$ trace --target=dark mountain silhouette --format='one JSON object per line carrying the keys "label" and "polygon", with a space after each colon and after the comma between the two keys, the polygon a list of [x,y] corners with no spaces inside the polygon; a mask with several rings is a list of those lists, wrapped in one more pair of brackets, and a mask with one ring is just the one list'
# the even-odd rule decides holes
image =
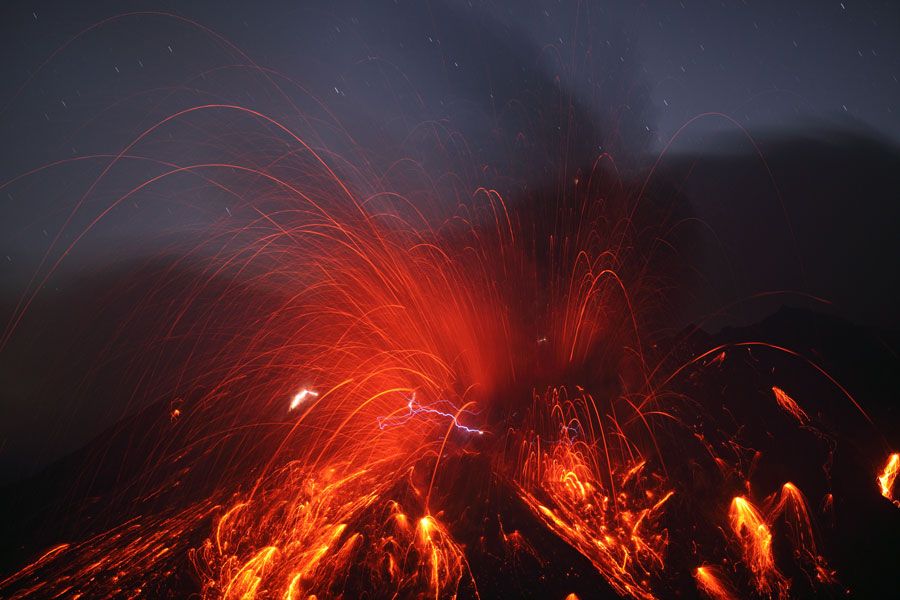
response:
{"label": "dark mountain silhouette", "polygon": [[[876,132],[852,123],[799,123],[795,131],[755,133],[752,141],[740,133],[711,139],[708,147],[697,153],[677,153],[677,142],[672,153],[662,158],[658,177],[679,188],[689,202],[689,211],[703,226],[692,226],[694,263],[705,283],[696,289],[690,322],[718,313],[706,326],[710,328],[755,322],[785,303],[831,312],[861,324],[900,330],[896,301],[900,294],[900,276],[896,267],[900,254],[900,201],[900,148]],[[800,294],[781,294],[732,305],[757,294],[778,291],[803,292],[826,300],[830,305],[802,298]]]}

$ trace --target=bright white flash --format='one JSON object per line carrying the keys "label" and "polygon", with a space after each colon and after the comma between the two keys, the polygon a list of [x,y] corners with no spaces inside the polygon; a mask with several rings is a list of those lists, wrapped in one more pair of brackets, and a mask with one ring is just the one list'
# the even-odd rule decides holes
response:
{"label": "bright white flash", "polygon": [[317,397],[318,393],[312,390],[304,389],[301,390],[293,397],[289,406],[289,412],[294,410],[309,397]]}

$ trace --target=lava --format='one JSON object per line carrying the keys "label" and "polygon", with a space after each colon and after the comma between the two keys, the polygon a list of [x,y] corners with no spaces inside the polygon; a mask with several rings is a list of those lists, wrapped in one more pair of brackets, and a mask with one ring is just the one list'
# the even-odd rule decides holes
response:
{"label": "lava", "polygon": [[785,595],[788,583],[776,566],[772,546],[772,535],[770,527],[766,520],[756,507],[744,497],[738,496],[733,499],[730,510],[730,517],[732,530],[742,546],[745,561],[753,575],[757,591],[763,594]]}
{"label": "lava", "polygon": [[[648,577],[664,567],[664,552],[668,540],[666,530],[658,525],[658,519],[673,492],[665,488],[661,480],[644,473],[646,462],[628,440],[615,434],[616,423],[604,424],[597,417],[600,412],[593,398],[587,395],[568,400],[564,390],[555,389],[535,399],[535,409],[550,401],[549,419],[532,429],[530,436],[517,442],[517,466],[520,497],[533,512],[549,528],[578,548],[621,594],[638,598],[654,598],[653,592],[646,583]],[[607,435],[617,441],[613,448],[607,440]]]}
{"label": "lava", "polygon": [[720,569],[714,566],[708,565],[704,565],[697,568],[695,572],[695,577],[698,589],[711,600],[736,600],[738,597]]}
{"label": "lava", "polygon": [[894,494],[894,484],[900,470],[900,453],[894,453],[889,456],[881,473],[877,478],[878,487],[882,496],[900,506]]}
{"label": "lava", "polygon": [[807,413],[798,405],[796,401],[783,390],[780,388],[772,386],[772,391],[779,406],[789,414],[795,418],[800,424],[806,424],[809,420]]}

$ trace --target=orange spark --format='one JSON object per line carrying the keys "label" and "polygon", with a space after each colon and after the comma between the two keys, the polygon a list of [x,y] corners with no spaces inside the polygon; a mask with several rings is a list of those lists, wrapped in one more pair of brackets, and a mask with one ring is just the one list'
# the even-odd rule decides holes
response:
{"label": "orange spark", "polygon": [[705,565],[698,567],[695,571],[695,578],[698,590],[712,600],[737,600],[737,596],[729,583],[719,568],[711,565]]}
{"label": "orange spark", "polygon": [[761,593],[766,594],[776,591],[786,583],[776,566],[772,546],[772,536],[770,527],[757,508],[746,498],[739,496],[734,498],[731,504],[730,515],[731,526],[742,547],[745,561],[754,577],[757,589]]}
{"label": "orange spark", "polygon": [[309,397],[317,397],[318,393],[312,390],[302,389],[293,397],[290,403],[289,407],[289,411],[293,411]]}
{"label": "orange spark", "polygon": [[714,366],[721,367],[726,359],[726,352],[723,350],[710,359],[705,363],[705,366]]}
{"label": "orange spark", "polygon": [[800,407],[794,399],[783,390],[781,388],[773,386],[772,388],[776,401],[780,407],[794,417],[799,422],[802,424],[806,424],[809,420],[807,413]]}
{"label": "orange spark", "polygon": [[882,496],[899,506],[900,504],[894,495],[894,484],[900,470],[900,453],[892,453],[889,457],[881,473],[877,478],[877,482]]}

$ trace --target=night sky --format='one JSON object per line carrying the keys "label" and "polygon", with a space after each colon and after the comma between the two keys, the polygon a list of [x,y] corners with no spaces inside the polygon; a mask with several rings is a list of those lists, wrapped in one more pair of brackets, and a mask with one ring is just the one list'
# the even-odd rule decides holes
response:
{"label": "night sky", "polygon": [[[900,136],[898,109],[900,54],[900,8],[893,2],[849,2],[769,3],[733,2],[479,2],[419,3],[415,2],[263,3],[258,6],[237,2],[212,3],[66,2],[5,2],[3,99],[5,104],[51,52],[84,28],[117,14],[141,11],[167,12],[187,17],[222,34],[257,61],[294,77],[307,78],[314,65],[334,68],[327,83],[338,83],[347,73],[347,64],[372,56],[390,57],[400,70],[415,72],[415,65],[434,59],[430,56],[409,56],[400,45],[404,39],[440,40],[466,35],[428,17],[428,3],[438,11],[449,10],[473,29],[514,31],[536,49],[549,45],[565,56],[575,43],[582,47],[589,35],[594,51],[633,62],[650,95],[655,117],[646,121],[657,149],[690,119],[704,112],[724,112],[749,129],[791,130],[811,119],[869,127],[895,140]],[[78,69],[67,73],[51,65],[51,72],[38,77],[26,98],[8,107],[21,119],[29,109],[53,123],[67,123],[80,117],[66,112],[80,92],[123,96],[179,75],[164,63],[172,40],[185,44],[167,58],[198,70],[215,62],[215,57],[192,55],[191,40],[165,19],[148,23],[129,23],[100,43],[87,40],[69,52]],[[489,55],[461,65],[451,51],[439,57],[446,68],[462,71],[462,80],[478,81],[493,58]],[[413,86],[427,95],[437,76]],[[691,127],[691,143],[709,126]],[[474,96],[486,92],[473,87],[457,92]],[[523,53],[519,59],[526,66],[536,58]],[[330,21],[329,32],[318,26]]]}
{"label": "night sky", "polygon": [[[650,165],[667,146],[667,156],[740,156],[752,161],[751,135],[759,145],[814,139],[849,178],[872,180],[887,176],[879,161],[850,154],[834,136],[862,136],[891,153],[900,139],[900,34],[900,7],[890,2],[718,3],[654,2],[484,2],[378,2],[261,3],[9,2],[4,4],[2,103],[0,179],[6,181],[33,168],[74,156],[119,151],[153,120],[198,102],[229,101],[289,119],[297,113],[239,65],[266,66],[316,96],[365,144],[380,146],[386,163],[410,151],[400,147],[418,124],[438,119],[460,133],[479,160],[492,164],[507,159],[494,134],[497,128],[514,129],[520,125],[504,123],[504,112],[518,101],[533,109],[548,101],[547,83],[558,80],[581,116],[573,160],[585,162],[607,149],[623,164]],[[87,170],[59,170],[50,177],[5,188],[2,227],[4,285],[13,291],[30,278],[52,235]],[[96,237],[80,245],[86,261],[110,255],[110,237],[127,238],[114,252],[123,257],[158,250],[160,230],[173,235],[195,217],[201,222],[211,215],[185,215],[182,207],[166,207],[172,219],[160,211],[112,216]],[[773,190],[743,200],[714,185],[715,175],[703,176],[703,196],[691,198],[692,209],[714,229],[752,226],[780,240],[791,236],[785,222],[767,224],[754,215],[771,207]],[[873,216],[856,229],[892,227],[890,231],[842,231],[841,253],[827,260],[860,263],[891,249],[866,250],[869,240],[893,237],[893,219],[885,218],[885,198],[856,197],[853,212]],[[736,295],[789,287],[831,297],[849,294],[827,282],[801,281],[798,269],[788,277],[754,280]],[[874,324],[897,326],[887,305],[875,308]],[[773,165],[788,188],[799,167]],[[760,166],[753,181],[763,187],[769,175]],[[792,222],[811,222],[813,215],[791,214]],[[846,201],[843,197],[818,199],[828,205]],[[700,312],[714,310],[717,299],[705,304]],[[818,227],[837,226],[833,215]],[[77,257],[62,266],[78,270]],[[764,265],[776,262],[774,256],[762,256]],[[830,191],[847,185],[822,183]],[[851,313],[871,315],[871,307]]]}

